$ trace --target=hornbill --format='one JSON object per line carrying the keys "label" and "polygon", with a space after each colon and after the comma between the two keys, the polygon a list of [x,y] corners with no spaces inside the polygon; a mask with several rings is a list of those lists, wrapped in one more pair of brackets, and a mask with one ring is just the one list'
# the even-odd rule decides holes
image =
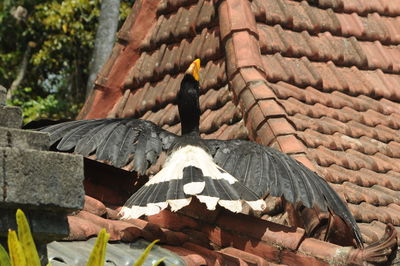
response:
{"label": "hornbill", "polygon": [[176,98],[181,124],[181,136],[166,131],[149,121],[131,118],[101,119],[71,121],[40,128],[40,131],[49,133],[52,147],[60,151],[71,151],[86,156],[94,156],[96,160],[103,161],[120,168],[130,164],[139,175],[143,175],[149,167],[155,164],[161,153],[167,153],[167,158],[161,170],[129,198],[122,210],[123,218],[135,218],[145,215],[154,215],[169,206],[172,211],[176,211],[188,205],[194,196],[210,210],[214,210],[217,204],[233,212],[241,212],[245,204],[249,205],[254,210],[263,210],[266,204],[261,198],[266,195],[281,197],[293,204],[301,204],[307,208],[315,208],[322,211],[328,211],[337,215],[351,228],[358,246],[363,246],[359,227],[345,204],[334,190],[318,175],[287,155],[274,149],[246,140],[208,140],[200,138],[199,127],[200,112],[199,103],[199,78],[200,60],[196,59],[185,72]]}

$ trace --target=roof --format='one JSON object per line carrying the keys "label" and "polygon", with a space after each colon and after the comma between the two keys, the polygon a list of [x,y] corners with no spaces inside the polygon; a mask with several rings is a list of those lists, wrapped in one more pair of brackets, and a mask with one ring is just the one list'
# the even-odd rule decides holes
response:
{"label": "roof", "polygon": [[[169,257],[167,264],[182,260],[188,265],[291,265],[298,264],[327,265],[331,263],[342,264],[347,264],[351,263],[360,264],[365,261],[372,262],[382,260],[386,260],[385,256],[390,255],[391,249],[384,249],[385,244],[361,251],[350,247],[343,247],[311,238],[305,238],[305,232],[302,228],[288,227],[242,214],[234,214],[221,208],[216,211],[208,211],[198,201],[193,203],[180,212],[176,213],[165,210],[156,215],[150,216],[145,220],[141,219],[119,220],[118,211],[121,207],[107,207],[101,202],[86,195],[84,209],[78,213],[67,216],[70,227],[70,236],[64,240],[73,242],[54,242],[48,245],[50,259],[62,260],[69,264],[85,261],[85,254],[81,253],[83,248],[88,254],[95,241],[85,241],[90,237],[95,236],[101,228],[105,228],[110,234],[110,240],[116,244],[109,244],[107,248],[107,258],[111,261],[121,262],[126,260],[131,264],[132,260],[137,259],[140,251],[128,250],[129,245],[116,242],[117,241],[136,243],[129,246],[134,249],[143,246],[141,238],[151,241],[159,238],[161,245],[153,252],[151,260],[165,256]],[[396,235],[392,226],[382,240],[385,243],[396,243]],[[376,251],[381,252],[378,256]],[[168,253],[166,249],[173,253]]]}
{"label": "roof", "polygon": [[[118,41],[110,58],[98,76],[95,89],[80,114],[81,118],[132,116],[152,121],[175,134],[180,132],[178,112],[174,99],[184,71],[193,59],[200,58],[204,63],[201,73],[201,117],[200,128],[203,137],[220,139],[247,138],[278,149],[289,154],[325,178],[347,202],[361,229],[365,242],[370,245],[382,238],[387,224],[393,224],[396,231],[400,231],[400,140],[399,136],[400,122],[400,66],[398,62],[400,55],[400,8],[396,1],[383,0],[379,1],[345,0],[326,1],[260,0],[224,0],[218,1],[198,0],[152,0],[136,2],[132,12],[118,34]],[[282,223],[286,222],[286,216],[271,206],[263,218]]]}

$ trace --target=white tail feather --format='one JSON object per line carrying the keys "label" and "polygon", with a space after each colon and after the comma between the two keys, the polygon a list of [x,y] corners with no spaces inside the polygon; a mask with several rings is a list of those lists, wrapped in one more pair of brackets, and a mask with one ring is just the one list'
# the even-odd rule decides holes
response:
{"label": "white tail feather", "polygon": [[251,201],[246,201],[246,202],[253,210],[258,211],[263,211],[266,207],[266,202],[264,200],[260,199],[261,200]]}
{"label": "white tail feather", "polygon": [[243,208],[242,207],[243,204],[241,200],[220,200],[219,199],[218,204],[227,209],[235,213],[241,212]]}
{"label": "white tail feather", "polygon": [[216,206],[219,200],[219,198],[215,197],[199,195],[195,196],[198,198],[200,202],[206,204],[207,209],[210,210],[215,210],[216,208]]}
{"label": "white tail feather", "polygon": [[191,197],[187,199],[183,199],[167,200],[167,201],[171,208],[171,211],[175,211],[174,212],[190,204],[191,200]]}

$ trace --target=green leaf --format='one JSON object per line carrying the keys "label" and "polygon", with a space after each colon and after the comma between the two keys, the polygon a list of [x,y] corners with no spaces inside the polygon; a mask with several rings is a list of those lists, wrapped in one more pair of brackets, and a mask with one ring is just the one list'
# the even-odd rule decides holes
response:
{"label": "green leaf", "polygon": [[3,266],[11,266],[11,263],[10,258],[4,247],[0,244],[0,265]]}
{"label": "green leaf", "polygon": [[30,266],[41,266],[41,265],[38,253],[34,242],[32,236],[30,228],[27,220],[25,215],[22,210],[18,209],[16,213],[16,219],[18,227],[18,238],[24,252],[26,258],[29,258]]}
{"label": "green leaf", "polygon": [[11,263],[12,266],[26,266],[26,258],[22,248],[22,246],[17,237],[17,233],[13,230],[9,230],[8,235],[8,245]]}
{"label": "green leaf", "polygon": [[101,229],[99,233],[94,247],[92,251],[89,259],[87,263],[87,266],[104,266],[105,261],[106,247],[110,234],[108,234],[104,228],[102,229]]}
{"label": "green leaf", "polygon": [[166,258],[167,257],[164,257],[156,261],[153,265],[153,266],[157,266],[163,262]]}
{"label": "green leaf", "polygon": [[137,261],[132,265],[134,266],[142,266],[145,260],[149,254],[152,248],[156,243],[160,241],[161,240],[155,240],[150,244],[149,244],[145,250],[141,255]]}

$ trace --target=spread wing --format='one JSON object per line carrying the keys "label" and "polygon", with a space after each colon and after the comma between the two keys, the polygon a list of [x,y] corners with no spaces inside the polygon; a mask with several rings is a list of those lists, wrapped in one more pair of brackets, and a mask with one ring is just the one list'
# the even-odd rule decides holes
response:
{"label": "spread wing", "polygon": [[162,129],[151,122],[137,119],[126,118],[124,119],[108,119],[80,120],[61,123],[39,129],[40,131],[49,133],[52,148],[61,151],[75,152],[84,156],[90,156],[97,160],[106,162],[116,167],[121,168],[130,165],[129,169],[137,171],[140,174],[144,174],[147,169],[156,162],[159,156],[163,151],[167,151],[176,138],[176,135]]}
{"label": "spread wing", "polygon": [[323,211],[330,211],[341,217],[352,230],[358,243],[362,245],[362,239],[359,227],[358,227],[354,218],[345,204],[333,189],[329,185],[326,181],[300,163],[289,156],[272,148],[266,147],[253,142],[241,140],[230,140],[226,141],[216,140],[204,140],[207,146],[214,159],[215,163],[237,179],[247,187],[256,193],[259,197],[263,197],[269,194],[276,197],[283,197],[288,201],[294,204],[299,203],[303,204],[306,208],[318,208]]}

